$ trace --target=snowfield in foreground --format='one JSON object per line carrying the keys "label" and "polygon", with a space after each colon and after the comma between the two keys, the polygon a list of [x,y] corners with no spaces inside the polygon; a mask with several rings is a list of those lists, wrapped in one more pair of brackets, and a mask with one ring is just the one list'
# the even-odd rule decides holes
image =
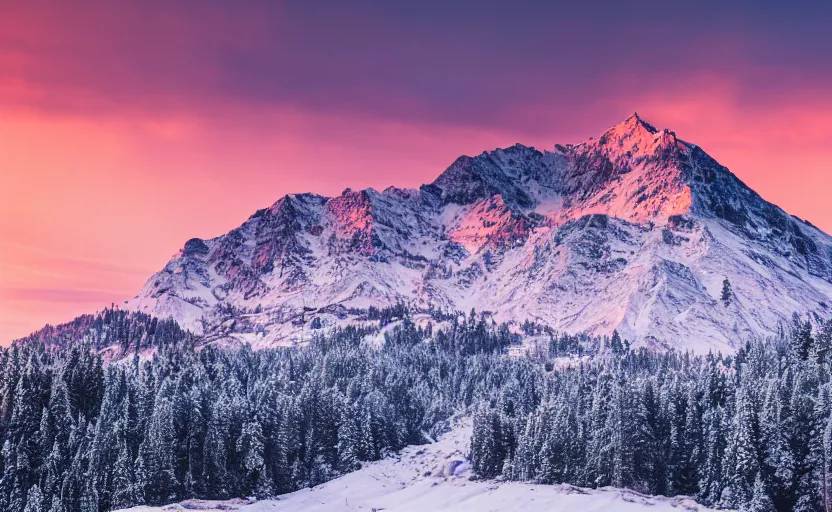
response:
{"label": "snowfield in foreground", "polygon": [[649,497],[632,491],[609,488],[594,490],[561,485],[554,486],[492,481],[471,481],[468,464],[465,460],[470,436],[470,424],[453,429],[434,444],[408,447],[399,454],[378,462],[365,464],[362,469],[321,485],[282,496],[278,499],[249,503],[238,500],[218,502],[195,500],[159,507],[133,507],[130,512],[220,511],[235,510],[242,512],[351,512],[355,511],[416,512],[461,512],[466,511],[499,512],[632,512],[707,511],[712,510],[686,498]]}

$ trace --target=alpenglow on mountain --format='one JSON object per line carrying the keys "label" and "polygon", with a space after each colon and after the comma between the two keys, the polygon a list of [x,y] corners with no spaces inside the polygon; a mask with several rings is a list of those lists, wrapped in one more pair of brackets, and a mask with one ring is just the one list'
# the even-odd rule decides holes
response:
{"label": "alpenglow on mountain", "polygon": [[415,309],[489,312],[497,322],[533,320],[565,332],[618,333],[638,345],[732,351],[747,337],[772,334],[795,313],[828,312],[832,303],[832,237],[763,199],[699,147],[679,139],[672,130],[658,130],[634,114],[596,138],[577,145],[557,145],[545,152],[521,145],[456,159],[435,181],[415,189],[346,190],[336,198],[307,193],[286,195],[227,234],[209,240],[191,239],[127,304],[127,308],[177,320],[181,325],[209,339],[235,339],[261,346],[302,341],[314,330],[348,324],[371,308],[403,302]]}

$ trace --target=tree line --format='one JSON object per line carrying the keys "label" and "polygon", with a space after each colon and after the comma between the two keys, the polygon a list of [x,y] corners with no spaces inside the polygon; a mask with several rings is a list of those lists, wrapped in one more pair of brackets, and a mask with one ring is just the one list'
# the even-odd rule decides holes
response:
{"label": "tree line", "polygon": [[[99,512],[141,504],[157,505],[193,498],[270,497],[324,482],[409,445],[427,442],[447,429],[450,416],[470,412],[474,421],[470,455],[477,477],[597,487],[611,485],[653,494],[690,495],[707,505],[753,511],[826,510],[832,413],[829,349],[832,345],[832,324],[797,319],[773,340],[749,342],[731,356],[635,350],[615,332],[611,338],[563,335],[529,322],[521,330],[539,342],[525,357],[505,357],[506,349],[520,340],[516,333],[482,315],[444,315],[440,326],[415,323],[403,308],[377,312],[380,325],[396,320],[380,349],[367,347],[363,339],[378,329],[349,327],[315,335],[307,347],[258,350],[197,345],[190,334],[146,316],[112,311],[75,328],[74,342],[65,331],[57,344],[36,336],[0,352],[0,511]],[[120,346],[119,358],[102,348]]]}

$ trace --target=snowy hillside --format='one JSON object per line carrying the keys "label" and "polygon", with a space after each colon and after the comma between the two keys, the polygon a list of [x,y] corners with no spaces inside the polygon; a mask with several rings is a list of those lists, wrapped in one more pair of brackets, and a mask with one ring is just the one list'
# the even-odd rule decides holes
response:
{"label": "snowy hillside", "polygon": [[[173,319],[209,339],[245,341],[259,347],[307,340],[311,331],[357,321],[368,307],[407,302],[412,308],[492,312],[497,321],[533,320],[563,331],[609,334],[615,329],[637,345],[732,351],[744,337],[771,333],[795,312],[827,315],[832,307],[832,238],[762,199],[696,145],[681,141],[671,130],[658,130],[634,114],[596,139],[541,151],[520,144],[473,157],[461,156],[433,182],[417,189],[347,190],[338,197],[298,194],[285,196],[227,234],[210,240],[190,239],[163,270],[151,277],[137,296],[127,302],[127,308]],[[723,298],[722,287],[727,277],[732,293]]]}
{"label": "snowy hillside", "polygon": [[248,504],[242,500],[219,502],[197,500],[161,507],[133,507],[129,512],[152,512],[198,510],[208,511],[237,510],[241,512],[351,512],[381,510],[388,512],[452,512],[475,511],[504,512],[595,512],[608,511],[625,512],[706,511],[711,510],[685,498],[648,497],[632,491],[609,488],[594,490],[564,485],[538,485],[510,482],[472,481],[465,456],[470,436],[470,425],[453,430],[434,444],[408,447],[398,455],[367,465],[362,469],[321,485],[282,496],[277,500],[269,500]]}

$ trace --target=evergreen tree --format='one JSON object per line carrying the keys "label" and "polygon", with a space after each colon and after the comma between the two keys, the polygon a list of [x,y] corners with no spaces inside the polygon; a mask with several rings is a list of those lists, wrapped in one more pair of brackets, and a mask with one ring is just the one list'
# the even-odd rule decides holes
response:
{"label": "evergreen tree", "polygon": [[112,503],[113,508],[123,508],[133,504],[139,502],[139,498],[136,492],[136,485],[135,474],[133,466],[133,459],[130,455],[126,440],[123,439],[120,444],[118,455],[116,462],[112,469],[113,490]]}
{"label": "evergreen tree", "polygon": [[751,501],[741,507],[741,512],[769,512],[775,509],[762,478],[758,472],[754,482]]}
{"label": "evergreen tree", "polygon": [[41,512],[43,509],[44,498],[38,485],[36,483],[30,490],[29,488],[26,504],[22,512]]}
{"label": "evergreen tree", "polygon": [[65,510],[59,495],[54,495],[52,499],[50,507],[47,512],[64,512]]}
{"label": "evergreen tree", "polygon": [[721,300],[724,306],[727,307],[733,302],[734,296],[732,288],[730,282],[727,277],[723,281],[722,285],[721,294]]}
{"label": "evergreen tree", "polygon": [[749,390],[739,389],[736,398],[736,407],[731,437],[729,444],[730,451],[726,455],[726,469],[725,478],[726,486],[721,497],[721,504],[726,507],[739,507],[750,501],[752,494],[753,479],[759,470],[758,465],[757,441],[755,435],[755,420],[754,407]]}
{"label": "evergreen tree", "polygon": [[619,334],[617,330],[614,330],[610,341],[610,345],[611,349],[614,354],[620,354],[624,352],[624,345]]}
{"label": "evergreen tree", "polygon": [[360,468],[359,455],[362,451],[366,457],[366,450],[361,449],[361,437],[360,417],[352,410],[352,406],[348,403],[344,403],[341,407],[340,412],[340,420],[338,428],[338,469],[343,472],[349,472]]}
{"label": "evergreen tree", "polygon": [[792,331],[789,340],[790,349],[793,361],[798,362],[807,360],[812,352],[814,340],[812,330],[812,325],[809,319],[803,320],[795,313],[792,320]]}
{"label": "evergreen tree", "polygon": [[249,495],[261,488],[263,484],[261,481],[266,479],[265,472],[264,448],[262,428],[259,422],[255,421],[247,422],[243,427],[242,432],[237,442],[237,451],[242,462],[242,469],[244,473],[242,480],[242,491],[244,495]]}

